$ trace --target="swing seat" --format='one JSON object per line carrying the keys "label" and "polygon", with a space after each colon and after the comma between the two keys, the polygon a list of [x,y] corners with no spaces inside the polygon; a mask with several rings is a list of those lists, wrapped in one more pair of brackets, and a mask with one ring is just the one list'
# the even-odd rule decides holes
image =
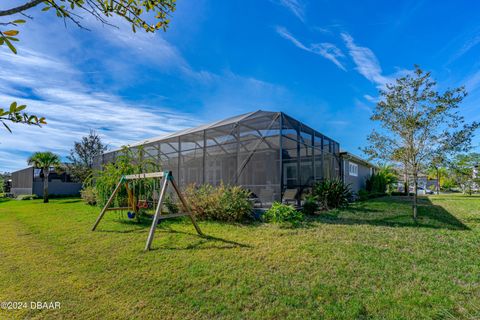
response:
{"label": "swing seat", "polygon": [[134,212],[130,212],[130,210],[127,214],[128,218],[131,219],[135,218],[135,213]]}
{"label": "swing seat", "polygon": [[145,200],[139,200],[137,204],[137,206],[138,208],[147,209],[149,206],[147,201]]}

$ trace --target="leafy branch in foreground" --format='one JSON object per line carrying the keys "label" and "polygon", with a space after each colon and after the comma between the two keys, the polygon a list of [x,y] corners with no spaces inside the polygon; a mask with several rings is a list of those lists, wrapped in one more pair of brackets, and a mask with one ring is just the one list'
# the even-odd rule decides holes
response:
{"label": "leafy branch in foreground", "polygon": [[[19,39],[15,37],[19,34],[19,31],[15,29],[11,29],[4,31],[0,30],[0,46],[5,45],[14,53],[15,53],[16,55],[17,51],[15,47],[12,43],[12,41],[19,41]],[[0,25],[7,26],[17,26],[21,24],[25,23],[25,20],[18,19],[11,22],[4,23],[0,23]]]}
{"label": "leafy branch in foreground", "polygon": [[17,105],[17,102],[12,102],[9,109],[0,108],[0,121],[9,132],[13,132],[10,128],[4,121],[9,121],[15,123],[21,123],[29,125],[34,125],[41,126],[42,124],[46,124],[45,118],[43,117],[40,118],[34,115],[30,115],[22,111],[26,108],[26,105]]}
{"label": "leafy branch in foreground", "polygon": [[[137,29],[142,29],[146,32],[154,32],[161,29],[165,31],[168,27],[170,14],[175,11],[175,0],[72,0],[31,0],[21,5],[5,10],[0,10],[0,17],[10,16],[16,14],[21,14],[29,18],[33,18],[23,12],[35,7],[43,3],[42,12],[53,10],[58,18],[64,18],[64,23],[69,20],[82,29],[87,29],[81,24],[82,14],[90,15],[103,24],[113,26],[107,19],[115,15],[128,22],[135,33]],[[19,30],[10,30],[0,31],[0,45],[6,44],[15,55],[17,51],[11,41],[19,41],[15,36],[19,35]],[[4,26],[23,24],[26,21],[18,19],[10,22],[0,24]]]}

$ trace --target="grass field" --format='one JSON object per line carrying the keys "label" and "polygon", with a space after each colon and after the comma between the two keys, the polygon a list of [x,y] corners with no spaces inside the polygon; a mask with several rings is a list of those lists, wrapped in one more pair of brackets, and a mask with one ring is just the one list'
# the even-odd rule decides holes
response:
{"label": "grass field", "polygon": [[298,229],[266,224],[237,225],[200,221],[201,228],[210,238],[199,238],[188,220],[176,220],[165,222],[158,228],[151,252],[143,253],[148,226],[129,223],[115,213],[108,213],[96,232],[89,231],[99,210],[83,204],[77,199],[58,199],[44,205],[41,201],[3,201],[0,205],[0,301],[60,301],[62,308],[55,310],[0,310],[0,319],[209,319],[213,318],[242,319],[480,319],[480,197],[453,196],[432,196],[421,200],[418,224],[410,219],[410,204],[400,198],[383,198],[357,204],[345,211],[333,211],[311,219]]}

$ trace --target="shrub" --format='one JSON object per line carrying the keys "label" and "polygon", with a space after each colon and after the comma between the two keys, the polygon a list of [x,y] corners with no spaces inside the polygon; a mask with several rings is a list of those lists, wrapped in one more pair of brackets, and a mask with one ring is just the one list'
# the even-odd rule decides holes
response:
{"label": "shrub", "polygon": [[313,215],[318,208],[317,197],[313,195],[307,195],[305,199],[302,210],[304,214]]}
{"label": "shrub", "polygon": [[185,196],[194,214],[201,219],[208,219],[233,222],[236,221],[238,222],[250,218],[253,209],[253,205],[249,199],[251,195],[249,191],[237,186],[229,186],[221,185],[217,187],[207,184],[198,187],[194,185],[189,185],[185,191]]}
{"label": "shrub", "polygon": [[369,192],[368,191],[364,189],[360,189],[358,192],[358,198],[360,201],[364,201],[368,199],[369,195]]}
{"label": "shrub", "polygon": [[378,173],[379,174],[374,174],[367,179],[366,182],[366,190],[371,193],[385,193],[387,189],[387,180],[385,176],[385,175]]}
{"label": "shrub", "polygon": [[384,192],[369,192],[364,189],[360,189],[358,193],[358,197],[360,201],[364,201],[370,199],[386,196],[387,194]]}
{"label": "shrub", "polygon": [[164,204],[170,214],[175,214],[179,212],[179,208],[177,204],[172,198],[170,195],[167,195],[164,201]]}
{"label": "shrub", "polygon": [[265,221],[270,222],[278,223],[287,222],[294,224],[294,225],[299,223],[303,220],[304,216],[303,216],[302,212],[297,211],[292,205],[288,205],[278,202],[274,202],[271,207],[271,208],[266,211],[263,217]]}
{"label": "shrub", "polygon": [[208,184],[205,184],[198,187],[194,184],[187,187],[184,193],[187,203],[189,204],[192,211],[198,218],[203,219],[210,219],[214,218],[215,211],[219,210],[219,202],[218,193],[216,192],[214,187]]}
{"label": "shrub", "polygon": [[317,198],[321,205],[326,209],[330,209],[344,207],[348,206],[348,203],[352,196],[349,185],[345,185],[340,179],[331,179],[333,180],[326,179],[325,181],[319,182],[314,186],[313,193]]}
{"label": "shrub", "polygon": [[95,187],[91,186],[86,186],[80,191],[81,197],[86,204],[91,205],[96,205],[97,201],[97,192]]}
{"label": "shrub", "polygon": [[38,196],[34,194],[27,194],[23,195],[19,195],[15,198],[18,200],[33,200],[38,198]]}
{"label": "shrub", "polygon": [[225,187],[221,186],[219,191],[223,192],[220,198],[220,203],[221,207],[220,216],[216,217],[220,220],[231,221],[240,221],[246,218],[250,218],[253,208],[253,203],[249,200],[251,192],[238,186],[229,187]]}

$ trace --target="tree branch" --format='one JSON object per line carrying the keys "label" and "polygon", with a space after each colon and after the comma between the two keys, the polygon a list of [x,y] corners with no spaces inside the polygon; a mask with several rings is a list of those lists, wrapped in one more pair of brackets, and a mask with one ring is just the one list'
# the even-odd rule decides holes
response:
{"label": "tree branch", "polygon": [[20,6],[13,8],[1,11],[0,12],[0,16],[7,16],[22,12],[36,6],[41,3],[45,1],[46,0],[33,0],[31,1],[26,3]]}

